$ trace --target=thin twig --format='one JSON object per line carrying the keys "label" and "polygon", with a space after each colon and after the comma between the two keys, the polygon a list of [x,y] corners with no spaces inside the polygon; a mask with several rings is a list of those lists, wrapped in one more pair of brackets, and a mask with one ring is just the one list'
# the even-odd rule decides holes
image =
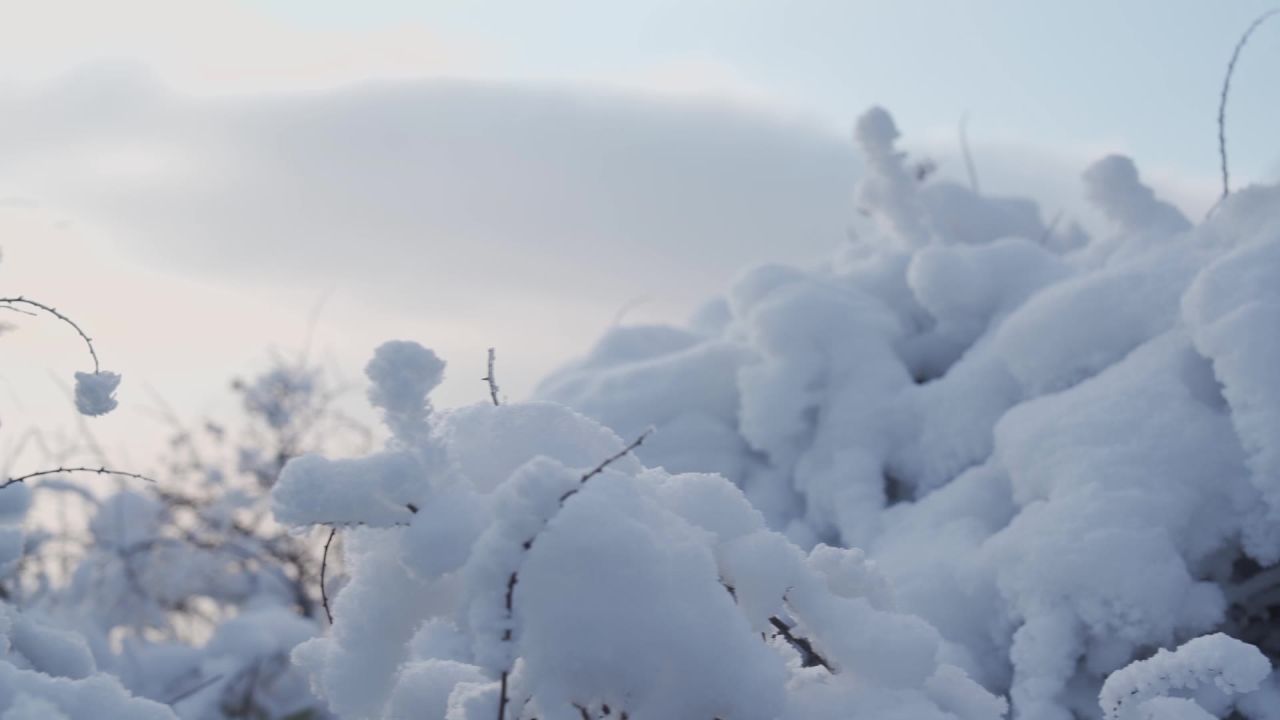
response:
{"label": "thin twig", "polygon": [[1227,103],[1230,86],[1234,71],[1240,55],[1251,36],[1261,25],[1271,17],[1280,14],[1280,8],[1273,8],[1255,18],[1238,40],[1228,64],[1222,87],[1218,112],[1218,136],[1223,188],[1219,202],[1227,197],[1230,192],[1225,128]]}
{"label": "thin twig", "polygon": [[499,394],[499,388],[496,381],[495,369],[495,348],[488,348],[487,372],[487,376],[481,379],[488,383],[489,390],[491,399],[494,406],[500,405]]}
{"label": "thin twig", "polygon": [[93,360],[94,372],[98,373],[100,368],[97,354],[90,338],[80,326],[68,317],[52,307],[22,296],[10,298],[0,298],[0,304],[10,305],[17,304],[24,304],[46,312],[69,325],[77,332],[84,341]]}
{"label": "thin twig", "polygon": [[[811,641],[806,638],[798,636],[791,632],[792,628],[776,616],[770,616],[769,620],[772,626],[778,630],[777,634],[783,637],[801,656],[803,667],[822,666],[834,674],[830,665],[814,648]],[[727,583],[722,579],[721,584],[737,603],[737,595],[735,587]]]}
{"label": "thin twig", "polygon": [[113,470],[103,467],[59,467],[51,469],[43,470],[16,477],[10,478],[0,485],[0,489],[16,483],[21,483],[31,479],[43,476],[68,473],[89,473],[103,475],[109,475],[139,479],[156,484],[154,479],[140,474]]}
{"label": "thin twig", "polygon": [[771,616],[768,621],[788,643],[800,653],[803,667],[821,666],[834,674],[832,667],[814,648],[810,640],[803,637],[798,637],[791,633],[791,628],[786,623],[776,616]]}
{"label": "thin twig", "polygon": [[1060,209],[1053,217],[1050,222],[1045,228],[1040,239],[1040,244],[1045,245],[1051,240],[1053,233],[1062,217],[1063,213]]}
{"label": "thin twig", "polygon": [[324,545],[319,582],[323,607],[329,624],[333,625],[333,617],[331,611],[326,589],[327,561],[331,544],[337,532],[337,528],[332,528]]}
{"label": "thin twig", "polygon": [[164,704],[172,706],[182,701],[204,689],[221,680],[225,676],[222,672],[204,680],[193,687],[180,693],[169,700]]}
{"label": "thin twig", "polygon": [[504,720],[506,707],[508,703],[508,682],[509,672],[504,670],[501,676],[500,685],[500,699],[498,711],[498,720]]}
{"label": "thin twig", "polygon": [[615,313],[610,324],[610,328],[615,328],[621,325],[626,316],[633,310],[642,305],[649,302],[654,298],[643,294],[630,299],[621,305]]}
{"label": "thin twig", "polygon": [[[638,448],[653,431],[650,427],[620,451],[607,458],[594,468],[583,475],[579,481],[579,487],[564,493],[559,499],[560,507],[584,485],[591,479],[602,472],[610,465]],[[514,620],[514,590],[519,581],[518,568],[510,573],[506,584],[505,601],[505,608],[509,622]],[[504,670],[501,675],[500,684],[500,699],[497,720],[505,720],[505,710],[508,703],[508,684],[509,670]],[[502,641],[509,642],[513,639],[512,628],[509,624],[503,633]],[[521,545],[526,553],[532,548],[536,534]]]}
{"label": "thin twig", "polygon": [[[579,483],[581,487],[588,480],[595,477],[604,471],[604,469],[627,456],[638,447],[644,445],[644,441],[653,433],[653,428],[649,428],[627,446],[607,457],[582,477]],[[561,498],[562,501],[567,498]]]}
{"label": "thin twig", "polygon": [[971,190],[976,194],[980,194],[980,189],[977,175],[967,136],[967,126],[968,116],[967,112],[960,118],[959,129],[959,141]]}
{"label": "thin twig", "polygon": [[[327,562],[331,545],[340,526],[351,525],[357,526],[363,524],[358,522],[325,522],[317,524],[330,525],[331,528],[323,549],[319,581],[322,603],[329,624],[333,625],[333,618],[326,588]],[[406,503],[405,507],[414,515],[418,512],[417,506],[412,503]],[[393,526],[407,526],[409,523],[394,523]]]}

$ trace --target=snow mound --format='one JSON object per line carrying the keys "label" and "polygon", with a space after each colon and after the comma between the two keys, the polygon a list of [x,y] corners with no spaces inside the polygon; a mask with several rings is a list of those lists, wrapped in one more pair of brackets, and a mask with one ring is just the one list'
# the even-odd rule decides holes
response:
{"label": "snow mound", "polygon": [[[721,474],[739,488],[769,527],[803,550],[826,545],[860,549],[883,577],[899,611],[937,632],[937,653],[995,694],[1010,696],[1014,717],[1039,720],[1097,717],[1104,679],[1151,652],[1216,630],[1245,638],[1280,658],[1280,634],[1269,621],[1280,603],[1280,354],[1280,186],[1247,187],[1227,198],[1210,218],[1196,226],[1144,184],[1132,159],[1105,157],[1084,171],[1085,192],[1112,225],[1095,239],[1046,227],[1031,201],[990,197],[925,177],[895,145],[899,132],[888,113],[876,108],[859,119],[854,136],[869,169],[856,194],[867,219],[829,263],[810,269],[772,265],[749,270],[686,327],[614,328],[587,358],[556,372],[537,391],[540,399],[562,402],[622,432],[655,425],[655,440],[635,452],[645,465]],[[1133,717],[1202,717],[1204,710],[1177,697],[1151,697]],[[1242,695],[1235,707],[1249,718],[1275,718],[1253,695]],[[763,544],[743,553],[763,563],[781,561]],[[924,635],[902,626],[899,644],[905,647]],[[1207,711],[1220,717],[1231,702],[1220,697]],[[877,708],[866,717],[897,717],[898,709]]]}

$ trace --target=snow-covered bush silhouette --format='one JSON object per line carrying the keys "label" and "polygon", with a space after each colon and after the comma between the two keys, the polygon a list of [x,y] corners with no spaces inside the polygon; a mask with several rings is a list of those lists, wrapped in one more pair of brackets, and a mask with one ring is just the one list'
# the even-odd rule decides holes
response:
{"label": "snow-covered bush silhouette", "polygon": [[[0,544],[4,560],[0,582],[1,612],[8,645],[0,660],[14,669],[0,685],[0,718],[187,718],[191,720],[322,720],[329,716],[289,660],[289,650],[320,631],[319,554],[310,539],[285,532],[271,517],[266,491],[287,460],[307,447],[323,447],[342,420],[329,406],[334,391],[314,367],[279,361],[257,378],[235,384],[248,418],[234,443],[223,428],[208,422],[199,436],[179,428],[155,478],[99,467],[49,467],[0,482]],[[75,404],[84,415],[98,415],[116,408],[117,373],[76,373]],[[25,517],[38,493],[47,490],[71,496],[83,513],[84,529],[33,522]],[[97,352],[81,327],[54,308],[23,298],[12,298],[21,307],[36,307],[75,328],[97,365]],[[77,484],[74,479],[85,474],[95,485]],[[129,693],[155,701],[131,700]]]}
{"label": "snow-covered bush silhouette", "polygon": [[[75,720],[92,717],[107,720],[176,720],[170,709],[161,704],[131,697],[117,678],[103,671],[90,640],[71,623],[12,603],[10,582],[25,550],[24,520],[32,504],[32,484],[70,472],[92,472],[99,475],[116,474],[106,468],[49,468],[6,479],[0,483],[0,586],[4,591],[0,596],[0,716],[7,720]],[[81,414],[100,415],[116,408],[115,391],[121,376],[101,370],[91,338],[73,320],[49,305],[21,296],[0,298],[0,307],[50,315],[72,327],[82,338],[93,361],[93,373],[76,373],[75,403]]]}
{"label": "snow-covered bush silhouette", "polygon": [[180,717],[197,719],[318,720],[329,717],[289,658],[291,648],[318,633],[325,622],[321,602],[321,557],[315,538],[287,531],[271,517],[268,492],[286,462],[306,449],[362,447],[362,430],[331,406],[338,390],[320,369],[300,359],[277,358],[259,375],[232,383],[244,412],[234,430],[208,420],[192,430],[173,417],[174,432],[154,485],[124,489],[99,500],[91,509],[90,534],[69,582],[60,584],[46,601],[92,621],[93,630],[120,647],[116,671],[133,692],[171,704]]}

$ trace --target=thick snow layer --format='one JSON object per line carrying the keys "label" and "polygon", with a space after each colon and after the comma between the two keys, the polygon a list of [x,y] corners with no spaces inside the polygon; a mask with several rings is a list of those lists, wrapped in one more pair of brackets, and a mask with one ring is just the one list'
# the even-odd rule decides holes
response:
{"label": "thick snow layer", "polygon": [[[585,714],[637,718],[810,718],[835,697],[855,708],[909,707],[916,717],[997,720],[1006,706],[951,661],[942,636],[927,620],[895,609],[889,582],[859,550],[822,546],[807,551],[772,529],[739,488],[716,474],[677,474],[641,466],[612,431],[558,404],[527,405],[478,406],[424,418],[428,428],[410,449],[396,436],[397,449],[346,462],[307,457],[292,461],[274,491],[277,516],[292,523],[344,526],[344,562],[349,578],[332,602],[333,624],[327,635],[301,643],[292,655],[336,715],[355,718],[494,718],[501,704],[505,717],[580,718]],[[821,343],[816,327],[836,319],[839,308],[865,307],[870,325],[885,333],[892,325],[880,307],[820,292],[796,298],[807,308],[827,309],[802,336]],[[351,487],[364,488],[368,496],[393,502],[343,495]],[[388,464],[390,451],[416,461]],[[869,355],[888,362],[887,345]],[[415,506],[401,515],[386,508]]]}
{"label": "thick snow layer", "polygon": [[[1195,691],[1200,685],[1210,685],[1228,696],[1253,691],[1271,672],[1270,664],[1260,651],[1250,645],[1221,634],[1213,634],[1193,639],[1172,652],[1161,649],[1151,658],[1134,663],[1108,677],[1102,689],[1100,699],[1107,720],[1127,720],[1134,718],[1155,716],[1154,709],[1179,707],[1176,703],[1158,700],[1165,694],[1178,691]],[[1205,712],[1197,716],[1183,704],[1176,717],[1213,717]]]}
{"label": "thick snow layer", "polygon": [[[859,580],[869,606],[913,620],[894,620],[901,669],[882,651],[872,668],[837,632],[824,648],[842,669],[884,687],[930,675],[924,646],[993,692],[1010,696],[1014,717],[1031,720],[1098,716],[1097,695],[1109,675],[1156,649],[1223,628],[1280,648],[1264,619],[1273,606],[1280,538],[1280,187],[1254,186],[1232,194],[1198,227],[1146,186],[1129,158],[1105,157],[1084,172],[1085,191],[1113,226],[1097,238],[1044,226],[1034,205],[928,180],[894,144],[899,134],[889,114],[876,108],[860,119],[854,135],[869,167],[857,196],[868,218],[829,264],[809,269],[773,265],[752,269],[684,328],[614,328],[585,360],[570,364],[543,383],[538,396],[567,404],[619,430],[656,426],[655,438],[636,453],[648,465],[722,475],[739,487],[777,539],[738,528],[720,556],[722,578],[752,564],[773,564],[775,571],[738,582],[739,604],[755,627],[770,613],[784,613],[821,639],[826,598],[803,611],[802,581],[787,545],[859,547],[884,586]],[[1133,717],[1223,716],[1232,701],[1152,697]],[[1265,685],[1235,705],[1249,718],[1270,718]],[[865,711],[867,717],[929,716],[903,702]],[[847,711],[860,706],[833,685],[820,691]],[[854,629],[861,610],[850,604],[831,614]],[[812,717],[825,717],[820,704],[804,706]],[[780,603],[777,586],[793,587]]]}

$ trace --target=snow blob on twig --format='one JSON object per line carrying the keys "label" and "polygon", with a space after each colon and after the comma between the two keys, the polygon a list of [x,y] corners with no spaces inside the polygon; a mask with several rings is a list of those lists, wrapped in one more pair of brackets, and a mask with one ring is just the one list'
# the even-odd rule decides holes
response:
{"label": "snow blob on twig", "polygon": [[76,372],[75,399],[77,410],[82,414],[88,416],[97,416],[105,414],[116,408],[118,404],[115,392],[121,380],[121,374],[105,371],[97,371],[92,373]]}

